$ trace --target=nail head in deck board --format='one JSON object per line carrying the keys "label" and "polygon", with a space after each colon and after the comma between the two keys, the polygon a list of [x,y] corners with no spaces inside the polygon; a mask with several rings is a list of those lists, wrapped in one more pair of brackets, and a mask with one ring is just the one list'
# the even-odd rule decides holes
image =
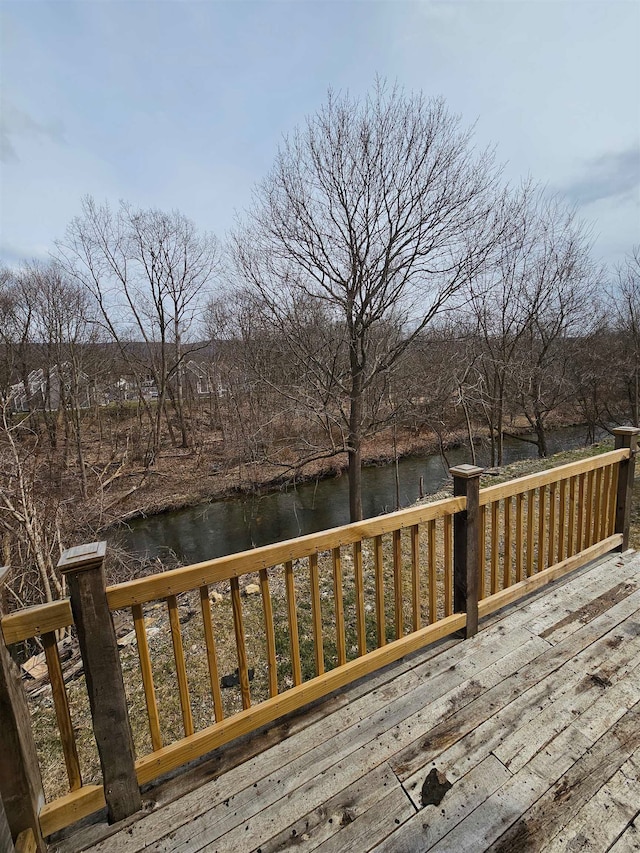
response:
{"label": "nail head in deck board", "polygon": [[[36,750],[32,732],[30,716],[19,672],[4,642],[0,642],[0,730],[2,734],[2,749],[0,753],[0,794],[11,833],[16,838],[21,831],[31,828],[34,832],[39,851],[45,851],[38,818],[40,810],[44,803],[44,795]],[[0,585],[8,573],[7,568],[0,568]]]}
{"label": "nail head in deck board", "polygon": [[99,754],[109,821],[116,822],[138,811],[142,805],[135,769],[135,757],[119,654],[113,622],[106,597],[102,565],[107,543],[93,543],[91,547],[71,549],[63,554],[58,566],[67,579],[72,609],[84,666],[86,686],[90,705],[94,733]]}

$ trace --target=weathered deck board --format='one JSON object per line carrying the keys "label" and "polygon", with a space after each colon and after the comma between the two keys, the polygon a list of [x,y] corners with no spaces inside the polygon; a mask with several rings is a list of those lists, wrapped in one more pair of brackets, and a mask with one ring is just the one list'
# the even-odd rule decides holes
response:
{"label": "weathered deck board", "polygon": [[[584,850],[620,853],[639,849],[640,775],[640,555],[613,555],[486,619],[477,637],[418,653],[253,739],[217,752],[198,767],[149,792],[159,802],[155,810],[90,848],[93,853],[153,851],[192,853],[208,850],[272,853],[284,849],[389,853],[421,851],[538,851]],[[422,787],[432,769],[440,772],[442,801],[422,806]],[[87,847],[78,833],[76,847],[71,835],[57,848],[65,853]]]}

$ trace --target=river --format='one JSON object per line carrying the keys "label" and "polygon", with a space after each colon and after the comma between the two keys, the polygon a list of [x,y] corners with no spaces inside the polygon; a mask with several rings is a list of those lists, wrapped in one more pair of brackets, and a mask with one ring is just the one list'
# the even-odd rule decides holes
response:
{"label": "river", "polygon": [[[245,495],[133,520],[125,530],[113,534],[124,538],[125,548],[136,555],[162,559],[172,552],[182,563],[193,563],[345,524],[349,521],[348,498],[348,479],[346,474],[259,495]],[[401,458],[398,464],[401,507],[418,501],[421,476],[425,495],[436,493],[449,480],[446,464],[439,454]],[[363,511],[366,518],[396,509],[396,481],[394,464],[376,465],[363,468]],[[586,431],[584,427],[569,427],[548,433],[548,446],[550,454],[584,445]],[[537,456],[537,449],[533,444],[506,438],[504,448],[504,464]],[[470,461],[469,449],[464,446],[447,452],[447,460],[451,466]],[[476,449],[478,464],[488,465],[489,449],[483,444]]]}

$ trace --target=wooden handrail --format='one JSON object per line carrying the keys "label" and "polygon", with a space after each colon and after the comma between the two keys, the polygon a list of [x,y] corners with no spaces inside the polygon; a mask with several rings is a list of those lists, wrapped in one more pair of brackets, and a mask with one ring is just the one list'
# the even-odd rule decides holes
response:
{"label": "wooden handrail", "polygon": [[73,625],[73,617],[69,598],[48,603],[29,607],[2,617],[1,624],[3,638],[6,645],[19,642]]}
{"label": "wooden handrail", "polygon": [[616,450],[546,470],[482,489],[480,493],[480,504],[485,505],[504,498],[569,478],[575,475],[589,472],[630,459],[630,450],[626,448]]}
{"label": "wooden handrail", "polygon": [[[124,815],[137,808],[138,786],[229,740],[250,731],[436,639],[461,630],[468,636],[475,632],[478,619],[611,549],[623,546],[628,507],[621,511],[621,500],[631,489],[634,437],[626,445],[611,452],[479,490],[480,469],[474,468],[475,485],[470,493],[464,466],[454,469],[454,497],[109,587],[97,583],[91,599],[101,598],[105,625],[110,611],[132,608],[153,751],[130,763],[128,796],[134,805],[122,805]],[[185,737],[163,745],[142,604],[164,599],[169,615]],[[214,723],[196,732],[192,713],[177,596],[194,590],[199,592],[214,710]],[[52,632],[75,623],[68,599],[31,608],[1,618],[2,635],[7,645],[39,635],[46,639],[47,659],[58,696],[56,711],[64,742],[72,727]],[[215,636],[209,599],[209,585],[230,580],[242,710],[225,717],[220,690]],[[264,617],[270,697],[252,705],[239,578],[254,573],[259,575]],[[101,788],[82,784],[74,743],[64,750],[72,792],[44,807],[40,814],[40,827],[49,833],[96,809],[106,801]],[[277,675],[278,659],[268,575],[284,571],[292,686],[279,691]],[[303,676],[296,595],[300,559],[308,562],[315,677]],[[323,631],[333,643],[333,629],[323,627],[318,562],[323,553],[332,566],[336,665],[325,672]],[[364,602],[363,545],[365,539],[373,587],[372,627],[377,631],[377,649],[368,652]],[[348,661],[347,630],[354,631],[359,656]],[[65,553],[89,567],[86,545]],[[427,605],[430,625],[423,627],[422,584],[428,586]],[[391,533],[392,566],[388,568],[382,538]],[[343,584],[354,584],[353,606],[343,599]],[[408,609],[405,592],[410,583],[411,627],[405,636]],[[105,775],[106,800],[111,812],[118,817]],[[84,664],[89,677],[98,663],[87,659]],[[353,576],[347,558],[348,546],[353,552]],[[114,670],[121,666],[116,647]],[[421,548],[426,560],[422,579]],[[419,524],[424,524],[422,544]],[[410,544],[410,564],[405,553]]]}
{"label": "wooden handrail", "polygon": [[450,498],[433,503],[409,508],[400,511],[281,542],[199,563],[112,586],[107,589],[107,597],[112,611],[186,592],[201,586],[228,580],[288,562],[309,557],[313,554],[333,549],[434,519],[449,516],[465,508],[465,498]]}
{"label": "wooden handrail", "polygon": [[[467,501],[463,496],[403,510],[383,516],[247,551],[207,561],[108,587],[107,592],[110,609],[115,610],[164,598],[207,585],[261,570],[291,560],[304,558],[313,554],[412,526],[464,510]],[[629,459],[631,450],[624,448],[485,488],[480,490],[480,506],[485,506],[495,501],[527,492],[539,487]],[[8,645],[73,625],[73,618],[68,598],[58,601],[27,608],[3,617],[1,624],[4,641]]]}

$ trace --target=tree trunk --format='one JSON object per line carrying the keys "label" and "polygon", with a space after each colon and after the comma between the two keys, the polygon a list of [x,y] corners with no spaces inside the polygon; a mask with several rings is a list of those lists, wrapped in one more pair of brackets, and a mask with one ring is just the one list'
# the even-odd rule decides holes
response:
{"label": "tree trunk", "polygon": [[357,355],[352,347],[351,359],[352,381],[350,400],[348,467],[350,519],[351,522],[359,521],[363,519],[362,502],[362,481],[361,476],[362,454],[361,450],[362,436],[363,395],[362,382],[362,370],[357,361]]}
{"label": "tree trunk", "polygon": [[546,434],[543,419],[539,414],[536,414],[535,425],[535,432],[537,437],[538,455],[540,458],[544,458],[548,456],[548,452],[546,438]]}

